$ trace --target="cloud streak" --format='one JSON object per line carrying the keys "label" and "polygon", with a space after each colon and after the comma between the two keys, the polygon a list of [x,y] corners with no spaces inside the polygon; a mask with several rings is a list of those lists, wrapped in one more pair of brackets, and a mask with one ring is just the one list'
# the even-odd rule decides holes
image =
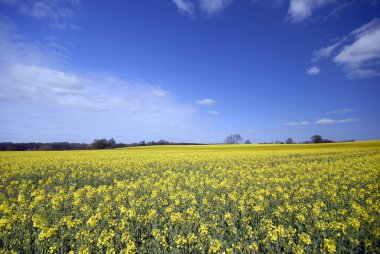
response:
{"label": "cloud streak", "polygon": [[201,99],[196,101],[197,104],[202,105],[212,105],[216,103],[216,100],[211,98],[204,98],[206,99]]}
{"label": "cloud streak", "polygon": [[324,58],[331,58],[333,62],[342,67],[342,68],[346,73],[348,78],[366,78],[380,76],[380,19],[373,19],[372,21],[354,30],[349,34],[345,36],[337,42],[314,52],[312,58],[312,62],[318,61]]}
{"label": "cloud streak", "polygon": [[351,118],[336,120],[328,118],[325,118],[323,119],[318,120],[314,123],[319,124],[329,125],[332,124],[338,124],[349,123],[358,121],[360,120],[355,118]]}
{"label": "cloud streak", "polygon": [[73,19],[78,16],[78,11],[80,3],[80,0],[67,0],[69,1],[61,0],[1,0],[0,3],[16,7],[20,13],[26,16],[38,19],[47,19],[51,21],[51,25],[56,28],[63,29],[73,28],[77,29],[78,27],[72,23]]}
{"label": "cloud streak", "polygon": [[223,11],[225,9],[234,1],[232,0],[201,0],[197,1],[191,0],[171,0],[177,7],[178,11],[180,12],[188,15],[192,17],[195,15],[196,11],[196,6],[198,6],[200,11],[208,16],[212,16]]}
{"label": "cloud streak", "polygon": [[357,110],[350,108],[343,108],[345,109],[340,109],[332,111],[327,112],[324,114],[330,115],[335,114],[339,114],[350,113],[357,112]]}
{"label": "cloud streak", "polygon": [[305,121],[301,121],[299,122],[289,122],[283,123],[283,125],[288,126],[305,126],[309,125],[309,122]]}

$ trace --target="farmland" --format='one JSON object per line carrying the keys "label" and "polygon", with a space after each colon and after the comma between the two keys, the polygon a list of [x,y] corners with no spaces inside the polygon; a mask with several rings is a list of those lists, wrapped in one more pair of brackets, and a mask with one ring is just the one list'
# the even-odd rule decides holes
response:
{"label": "farmland", "polygon": [[350,143],[295,145],[218,145],[196,146],[159,146],[96,151],[25,152],[0,152],[0,253],[119,253],[341,253],[380,253],[380,141]]}

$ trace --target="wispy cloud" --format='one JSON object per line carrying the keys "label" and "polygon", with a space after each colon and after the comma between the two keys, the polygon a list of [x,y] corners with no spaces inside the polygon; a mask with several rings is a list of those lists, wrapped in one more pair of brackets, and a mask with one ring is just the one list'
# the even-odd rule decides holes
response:
{"label": "wispy cloud", "polygon": [[305,20],[311,17],[314,11],[334,2],[336,0],[291,0],[289,5],[288,14],[292,22],[300,22]]}
{"label": "wispy cloud", "polygon": [[314,123],[319,124],[336,124],[349,123],[358,121],[360,120],[355,118],[351,118],[336,120],[328,118],[325,118],[323,119],[318,120]]}
{"label": "wispy cloud", "polygon": [[357,112],[357,110],[350,108],[342,108],[344,109],[340,109],[332,111],[326,112],[325,114],[329,115],[334,114],[341,114],[348,113]]}
{"label": "wispy cloud", "polygon": [[221,113],[219,111],[211,110],[208,111],[208,112],[213,115],[218,115]]}
{"label": "wispy cloud", "polygon": [[201,0],[197,1],[193,0],[172,0],[175,4],[180,12],[186,14],[190,16],[194,16],[196,12],[196,2],[198,2],[200,11],[208,16],[212,16],[223,11],[226,8],[234,1],[232,0]]}
{"label": "wispy cloud", "polygon": [[[352,7],[357,1],[340,1],[340,3],[335,7],[334,8],[331,12],[331,15],[335,16],[339,16],[341,12],[342,12],[348,8],[348,7]],[[370,4],[368,5],[373,5],[368,1],[366,1]]]}
{"label": "wispy cloud", "polygon": [[175,4],[180,12],[185,13],[183,14],[188,14],[189,16],[193,16],[195,10],[194,7],[194,3],[190,0],[172,0]]}
{"label": "wispy cloud", "polygon": [[197,104],[204,105],[212,105],[216,103],[216,100],[215,99],[207,98],[205,99],[201,99],[196,101]]}
{"label": "wispy cloud", "polygon": [[288,126],[305,126],[309,125],[309,122],[305,121],[301,121],[299,122],[289,122],[283,123],[283,125]]}
{"label": "wispy cloud", "polygon": [[61,0],[0,0],[0,4],[5,4],[13,6],[19,10],[23,15],[39,19],[49,19],[53,27],[61,29],[74,28],[79,28],[71,21],[78,16],[78,11],[80,0],[67,0],[69,1]]}
{"label": "wispy cloud", "polygon": [[[131,113],[151,113],[160,111],[169,101],[166,100],[167,92],[147,84],[123,80],[113,75],[105,73],[77,73],[65,70],[32,64],[12,63],[7,66],[1,73],[0,82],[0,100],[12,101],[25,100],[32,102],[38,102],[43,101],[50,104],[99,111],[119,110]],[[162,107],[159,103],[163,103]]]}
{"label": "wispy cloud", "polygon": [[329,46],[322,48],[318,50],[314,51],[313,56],[311,60],[312,62],[316,62],[321,59],[330,57],[334,50],[339,46],[340,42],[338,42]]}
{"label": "wispy cloud", "polygon": [[233,0],[199,0],[200,4],[200,7],[202,11],[209,15],[213,15],[222,11],[230,4],[231,4]]}
{"label": "wispy cloud", "polygon": [[380,76],[380,19],[373,19],[372,21],[360,27],[341,39],[337,42],[314,52],[312,57],[312,61],[317,61],[323,58],[332,58],[335,63],[341,66],[349,78],[364,78]]}
{"label": "wispy cloud", "polygon": [[316,66],[315,66],[311,67],[311,68],[307,70],[307,74],[312,75],[316,75],[320,73],[320,68]]}
{"label": "wispy cloud", "polygon": [[[160,131],[161,138],[181,138],[184,132],[194,129],[195,117],[197,109],[192,105],[181,102],[169,91],[150,83],[127,80],[106,72],[100,73],[76,71],[67,64],[62,64],[59,55],[51,54],[54,50],[39,42],[32,42],[21,35],[12,30],[11,26],[0,23],[0,122],[2,122],[0,129],[2,133],[17,131],[25,137],[29,134],[34,135],[37,140],[47,133],[69,140],[80,133],[78,139],[82,141],[98,137],[106,137],[110,135],[121,136],[129,132],[135,132],[134,136],[149,133],[153,128]],[[87,133],[82,133],[85,128]]]}

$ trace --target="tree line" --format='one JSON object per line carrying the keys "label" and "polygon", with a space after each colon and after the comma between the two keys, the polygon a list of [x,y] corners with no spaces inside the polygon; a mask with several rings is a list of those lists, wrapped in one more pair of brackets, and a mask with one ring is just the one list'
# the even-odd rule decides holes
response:
{"label": "tree line", "polygon": [[103,138],[104,139],[95,139],[91,144],[81,143],[59,142],[44,143],[40,142],[18,143],[8,142],[4,142],[0,143],[0,151],[39,151],[62,150],[80,150],[103,149],[110,149],[126,147],[143,146],[166,145],[201,145],[201,143],[185,143],[171,142],[163,139],[156,141],[141,141],[137,143],[118,143],[112,138],[107,140]]}
{"label": "tree line", "polygon": [[[227,136],[225,140],[224,141],[225,144],[237,144],[241,143],[248,144],[252,144],[252,142],[248,139],[243,142],[243,137],[239,134],[232,134],[228,136]],[[310,139],[309,141],[298,142],[302,144],[315,143],[325,143],[344,142],[353,142],[354,140],[339,141],[335,141],[327,139],[323,139],[321,135],[313,135]],[[284,141],[276,141],[268,143],[267,142],[261,143],[259,144],[296,144],[296,143],[292,138],[288,138]]]}
{"label": "tree line", "polygon": [[[108,139],[95,139],[91,144],[81,143],[59,142],[46,143],[36,142],[22,143],[4,142],[0,143],[0,151],[35,151],[64,150],[79,150],[102,149],[110,149],[126,147],[143,146],[166,145],[203,145],[203,143],[194,143],[172,142],[162,139],[158,141],[142,141],[135,143],[117,143],[113,138],[106,140]],[[223,143],[230,144],[237,144],[241,143],[248,144],[252,144],[252,142],[248,139],[243,142],[243,137],[239,134],[232,134],[227,136]],[[301,143],[327,143],[338,142],[331,140],[325,139],[320,135],[313,135],[309,141],[298,142]],[[276,141],[268,143],[266,142],[259,144],[297,144],[292,138],[288,138],[284,141]],[[355,140],[348,140],[346,141],[337,141],[340,142],[351,142]]]}

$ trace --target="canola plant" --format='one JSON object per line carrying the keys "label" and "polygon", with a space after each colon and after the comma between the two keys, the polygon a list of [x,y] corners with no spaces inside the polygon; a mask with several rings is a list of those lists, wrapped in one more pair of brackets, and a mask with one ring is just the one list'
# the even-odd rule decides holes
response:
{"label": "canola plant", "polygon": [[0,253],[380,253],[380,141],[337,144],[305,145],[230,145],[145,147],[97,151],[8,152],[0,152]]}

